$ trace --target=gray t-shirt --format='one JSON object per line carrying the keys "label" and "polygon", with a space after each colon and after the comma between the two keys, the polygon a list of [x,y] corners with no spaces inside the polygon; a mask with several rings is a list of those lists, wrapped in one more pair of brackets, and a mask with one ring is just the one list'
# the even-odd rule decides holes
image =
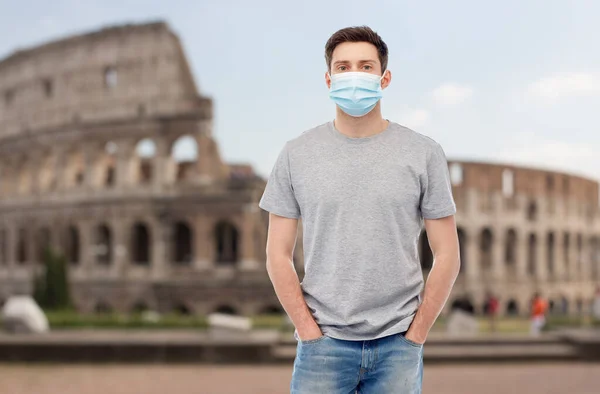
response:
{"label": "gray t-shirt", "polygon": [[354,138],[340,133],[331,121],[303,133],[285,144],[276,161],[259,204],[260,208],[280,216],[302,219],[305,274],[301,286],[305,300],[323,334],[336,338],[350,340],[369,340],[405,331],[410,325],[421,302],[420,296],[424,283],[418,252],[418,242],[424,219],[444,218],[456,213],[446,158],[441,146],[432,139],[393,122],[382,132],[368,137]]}

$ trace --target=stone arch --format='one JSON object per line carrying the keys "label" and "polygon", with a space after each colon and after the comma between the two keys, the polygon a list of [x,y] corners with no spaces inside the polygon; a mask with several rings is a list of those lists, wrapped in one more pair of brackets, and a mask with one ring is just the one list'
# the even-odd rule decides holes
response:
{"label": "stone arch", "polygon": [[112,141],[106,142],[101,156],[99,162],[101,178],[100,182],[102,187],[114,187],[116,184],[116,158],[117,152],[119,148],[116,142]]}
{"label": "stone arch", "polygon": [[507,301],[506,314],[510,316],[515,316],[519,315],[519,308],[518,303],[515,299],[511,299]]}
{"label": "stone arch", "polygon": [[259,314],[264,315],[280,315],[285,313],[284,309],[281,306],[277,305],[269,305],[262,307],[259,313]]}
{"label": "stone arch", "polygon": [[27,231],[23,228],[19,228],[17,234],[16,247],[16,251],[17,263],[22,264],[27,263],[28,257],[28,242]]}
{"label": "stone arch", "polygon": [[600,239],[596,236],[592,236],[589,241],[590,248],[589,249],[590,258],[589,258],[591,266],[591,278],[596,280],[600,279],[600,269],[599,265],[600,261]]}
{"label": "stone arch", "polygon": [[220,313],[232,315],[238,315],[237,310],[233,307],[230,305],[223,304],[215,308],[215,313]]}
{"label": "stone arch", "polygon": [[192,315],[192,311],[190,307],[184,302],[179,302],[174,305],[172,310],[177,314],[181,315],[185,315],[187,316]]}
{"label": "stone arch", "polygon": [[132,227],[131,232],[131,259],[134,264],[145,265],[149,265],[151,260],[151,237],[148,226],[144,223],[140,222],[136,222]]}
{"label": "stone arch", "polygon": [[74,225],[70,225],[67,230],[65,250],[68,263],[73,264],[78,264],[80,260],[80,242],[79,231]]}
{"label": "stone arch", "polygon": [[428,241],[428,237],[426,231],[422,231],[419,240],[419,255],[421,263],[421,268],[424,270],[431,270],[433,266],[434,260],[433,253],[431,249]]}
{"label": "stone arch", "polygon": [[39,190],[43,192],[53,190],[56,185],[56,174],[55,170],[56,166],[55,164],[57,157],[50,152],[44,152],[40,161],[39,166],[37,170],[38,174],[38,184]]}
{"label": "stone arch", "polygon": [[51,238],[49,227],[40,227],[37,232],[36,239],[37,257],[37,262],[41,264],[45,263],[46,254],[49,250],[51,241],[50,236]]}
{"label": "stone arch", "polygon": [[484,270],[488,270],[491,269],[493,262],[492,249],[494,240],[492,230],[489,228],[485,228],[481,231],[480,238],[480,243],[479,245],[481,257],[481,265]]}
{"label": "stone arch", "polygon": [[186,179],[189,179],[194,175],[199,152],[199,144],[196,138],[189,134],[179,136],[176,140],[173,141],[171,148],[171,156],[172,160],[175,164],[175,181],[182,181]]}
{"label": "stone arch", "polygon": [[506,231],[505,248],[505,262],[507,266],[515,266],[516,262],[517,248],[517,234],[515,229],[511,228]]}
{"label": "stone arch", "polygon": [[105,224],[101,224],[96,227],[95,236],[95,248],[96,262],[103,265],[110,265],[113,260],[113,244],[112,233],[109,227]]}
{"label": "stone arch", "polygon": [[156,156],[156,151],[157,147],[155,141],[151,138],[144,138],[137,142],[135,146],[135,152],[137,160],[136,169],[136,173],[137,183],[148,184],[152,182],[155,176],[154,163],[154,159]]}
{"label": "stone arch", "polygon": [[65,187],[69,188],[83,185],[85,180],[85,159],[84,155],[82,151],[78,149],[72,149],[67,153],[65,174],[63,175]]}
{"label": "stone arch", "polygon": [[554,232],[550,231],[547,235],[546,244],[547,270],[550,277],[553,277],[555,273],[555,237]]}
{"label": "stone arch", "polygon": [[114,65],[110,65],[105,67],[104,72],[104,84],[105,88],[110,89],[112,89],[116,87],[118,83],[118,72],[115,66]]}
{"label": "stone arch", "polygon": [[475,307],[473,303],[471,295],[469,293],[465,293],[457,296],[453,301],[451,306],[451,310],[461,310],[470,313],[475,314]]}
{"label": "stone arch", "polygon": [[527,219],[532,222],[537,220],[538,215],[538,211],[537,202],[533,200],[531,201],[530,201],[527,207]]}
{"label": "stone arch", "polygon": [[33,182],[33,172],[31,167],[32,163],[27,160],[27,158],[22,158],[17,168],[17,177],[16,188],[17,194],[21,195],[25,195],[30,194]]}
{"label": "stone arch", "polygon": [[99,300],[96,304],[94,308],[94,311],[99,314],[109,314],[113,312],[113,308],[112,307],[109,303],[104,300]]}
{"label": "stone arch", "polygon": [[149,310],[149,308],[147,304],[144,300],[138,300],[132,305],[131,309],[131,313],[141,313]]}
{"label": "stone arch", "polygon": [[466,250],[467,252],[467,243],[468,241],[467,234],[463,228],[458,226],[457,231],[458,239],[459,243],[460,257],[461,266],[460,264],[460,272],[465,272],[466,266],[468,263]]}
{"label": "stone arch", "polygon": [[14,170],[13,160],[7,160],[2,162],[0,166],[0,196],[14,194],[15,171]]}
{"label": "stone arch", "polygon": [[233,264],[238,262],[239,256],[239,232],[235,225],[227,221],[224,220],[217,223],[214,230],[214,237],[216,253],[215,254],[217,263],[224,264]]}
{"label": "stone arch", "polygon": [[535,234],[531,233],[528,239],[527,268],[527,272],[531,277],[535,276],[537,269],[536,265],[537,257],[537,238]]}
{"label": "stone arch", "polygon": [[174,241],[173,246],[173,259],[176,264],[191,264],[194,256],[193,245],[193,230],[188,224],[183,221],[177,221],[174,225],[174,232],[173,237]]}
{"label": "stone arch", "polygon": [[451,304],[451,310],[459,310],[462,308],[463,302],[460,298],[457,298],[453,300]]}
{"label": "stone arch", "polygon": [[570,256],[571,238],[569,233],[565,232],[563,235],[563,255],[564,267],[567,280],[568,279],[570,278]]}

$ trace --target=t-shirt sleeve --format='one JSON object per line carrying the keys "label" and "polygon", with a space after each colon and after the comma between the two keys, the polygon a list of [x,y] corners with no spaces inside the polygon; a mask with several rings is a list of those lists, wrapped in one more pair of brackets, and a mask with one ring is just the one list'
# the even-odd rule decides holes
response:
{"label": "t-shirt sleeve", "polygon": [[289,144],[286,143],[280,153],[270,174],[264,191],[259,203],[259,207],[274,214],[290,218],[300,218],[300,210],[293,188],[291,178],[289,156]]}
{"label": "t-shirt sleeve", "polygon": [[456,214],[456,206],[453,198],[450,177],[447,160],[444,152],[441,146],[436,142],[428,156],[426,168],[426,173],[421,184],[421,194],[420,209],[424,219],[438,219]]}

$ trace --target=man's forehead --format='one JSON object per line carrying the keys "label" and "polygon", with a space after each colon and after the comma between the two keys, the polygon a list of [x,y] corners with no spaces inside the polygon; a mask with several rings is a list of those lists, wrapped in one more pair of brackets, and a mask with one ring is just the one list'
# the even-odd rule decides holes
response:
{"label": "man's forehead", "polygon": [[339,44],[332,53],[332,61],[344,61],[367,60],[378,61],[378,53],[375,46],[366,42],[344,42],[346,43]]}

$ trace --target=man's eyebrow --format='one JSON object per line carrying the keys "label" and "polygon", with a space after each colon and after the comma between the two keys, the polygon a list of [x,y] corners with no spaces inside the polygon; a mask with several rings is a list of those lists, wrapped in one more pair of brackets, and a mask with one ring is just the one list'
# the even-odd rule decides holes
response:
{"label": "man's eyebrow", "polygon": [[[360,60],[357,62],[361,64],[364,63],[374,63],[377,61],[374,59],[362,59],[364,60]],[[333,63],[334,65],[343,64],[347,64],[352,63],[348,60],[338,60]]]}

